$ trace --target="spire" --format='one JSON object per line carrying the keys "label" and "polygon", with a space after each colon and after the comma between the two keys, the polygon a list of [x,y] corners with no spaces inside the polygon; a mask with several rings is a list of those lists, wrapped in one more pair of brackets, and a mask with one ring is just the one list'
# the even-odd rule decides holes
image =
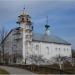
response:
{"label": "spire", "polygon": [[23,9],[23,15],[25,12],[25,6]]}
{"label": "spire", "polygon": [[30,25],[32,25],[30,14],[29,16],[26,12],[25,5],[24,7],[21,14],[18,16],[18,20],[17,23],[19,24],[24,23]]}
{"label": "spire", "polygon": [[26,11],[25,4],[22,12],[22,15],[26,15],[27,14]]}
{"label": "spire", "polygon": [[47,15],[46,21],[46,25],[45,26],[46,30],[48,30],[50,26],[48,24],[48,17]]}
{"label": "spire", "polygon": [[46,19],[46,23],[48,26],[48,15]]}
{"label": "spire", "polygon": [[45,30],[46,28],[45,32],[48,36],[50,33],[49,28],[50,26],[48,24],[48,16],[46,17],[46,21]]}

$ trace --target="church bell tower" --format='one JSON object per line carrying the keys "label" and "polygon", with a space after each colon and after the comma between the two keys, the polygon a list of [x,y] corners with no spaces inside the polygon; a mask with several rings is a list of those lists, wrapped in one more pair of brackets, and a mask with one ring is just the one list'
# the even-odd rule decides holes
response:
{"label": "church bell tower", "polygon": [[31,49],[32,36],[32,26],[31,17],[26,13],[25,8],[24,8],[20,16],[18,16],[18,21],[17,22],[22,30],[22,45],[23,43],[22,51],[23,55],[22,53],[23,57],[23,62],[26,63],[26,60],[28,56],[30,51],[32,48]]}

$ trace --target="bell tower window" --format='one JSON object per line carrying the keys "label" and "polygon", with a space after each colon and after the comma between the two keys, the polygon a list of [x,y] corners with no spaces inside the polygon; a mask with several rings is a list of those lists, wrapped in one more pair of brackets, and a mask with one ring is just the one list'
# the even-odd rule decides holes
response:
{"label": "bell tower window", "polygon": [[22,21],[24,21],[24,18],[22,18]]}

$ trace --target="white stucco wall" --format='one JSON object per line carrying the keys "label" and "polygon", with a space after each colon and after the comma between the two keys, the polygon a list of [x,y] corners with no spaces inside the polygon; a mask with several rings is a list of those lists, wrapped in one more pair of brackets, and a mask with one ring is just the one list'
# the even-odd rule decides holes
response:
{"label": "white stucco wall", "polygon": [[[72,53],[71,55],[71,45],[67,45],[59,44],[50,43],[40,42],[33,42],[32,46],[33,48],[33,53],[38,55],[39,54],[43,55],[45,58],[49,59],[56,56],[59,56],[60,53],[60,56],[64,56],[71,57]],[[39,47],[39,48],[40,49],[36,50],[36,45],[40,46]]]}
{"label": "white stucco wall", "polygon": [[[5,54],[10,54],[8,56],[10,55],[10,56],[12,56],[12,57],[10,57],[10,59],[12,59],[13,60],[13,56],[12,56],[13,54],[22,55],[22,37],[19,37],[20,36],[14,35],[17,32],[14,30],[9,34],[4,41],[6,43],[4,44],[4,52]],[[18,41],[16,39],[19,39]],[[20,35],[21,36],[21,35]],[[8,59],[9,59],[9,58]],[[12,62],[12,61],[11,62]]]}
{"label": "white stucco wall", "polygon": [[9,55],[12,54],[12,33],[10,33],[10,34],[4,41],[4,53],[9,53]]}

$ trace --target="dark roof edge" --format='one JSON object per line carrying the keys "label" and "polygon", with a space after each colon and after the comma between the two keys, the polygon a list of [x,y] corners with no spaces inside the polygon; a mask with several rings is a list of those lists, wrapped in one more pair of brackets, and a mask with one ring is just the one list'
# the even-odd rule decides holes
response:
{"label": "dark roof edge", "polygon": [[63,43],[51,42],[44,41],[34,40],[32,38],[32,41],[42,42],[51,43],[60,44],[67,45],[71,45],[71,43],[66,43],[68,44]]}
{"label": "dark roof edge", "polygon": [[10,33],[14,30],[12,29],[11,29],[2,41],[1,43],[3,43],[5,39],[10,35],[8,34],[12,34]]}
{"label": "dark roof edge", "polygon": [[10,30],[3,40],[2,41],[1,43],[3,43],[6,38],[10,35],[13,30],[20,28],[21,27],[17,27],[15,28]]}

